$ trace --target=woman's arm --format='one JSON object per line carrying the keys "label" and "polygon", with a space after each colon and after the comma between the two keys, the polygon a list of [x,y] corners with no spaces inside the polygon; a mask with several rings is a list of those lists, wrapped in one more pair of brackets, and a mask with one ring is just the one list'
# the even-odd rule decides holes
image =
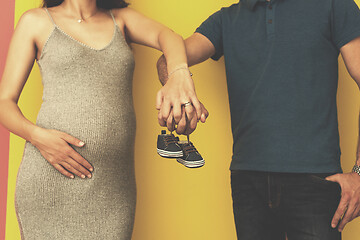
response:
{"label": "woman's arm", "polygon": [[[188,65],[190,67],[196,65],[205,61],[215,54],[215,47],[208,38],[201,34],[196,32],[191,36],[185,40],[186,53],[187,57]],[[166,70],[167,68],[167,62],[163,54],[158,60],[157,67],[159,79],[162,85],[165,85],[168,79],[168,75]]]}
{"label": "woman's arm", "polygon": [[[189,67],[200,63],[208,59],[215,54],[215,48],[211,41],[203,35],[199,33],[195,33],[185,40],[186,51],[187,59]],[[175,131],[179,134],[184,134],[188,135],[192,133],[196,128],[198,122],[187,122],[183,115]],[[167,63],[165,58],[163,54],[159,59],[157,63],[157,67],[159,79],[163,86],[168,82]],[[164,127],[166,127],[171,131],[175,130],[173,121],[172,113],[169,117],[165,122],[159,114],[158,118],[159,124]],[[204,123],[209,115],[209,113],[201,102],[201,116],[200,120]]]}
{"label": "woman's arm", "polygon": [[[91,169],[91,165],[76,152],[68,143],[81,147],[81,141],[65,133],[54,130],[40,128],[24,117],[17,104],[21,93],[33,66],[36,57],[39,38],[44,29],[44,22],[48,21],[42,9],[35,9],[29,11],[22,16],[18,23],[12,38],[10,45],[3,75],[0,84],[0,123],[11,132],[21,137],[30,142],[39,149],[42,155],[59,171],[66,176],[74,178],[71,172],[81,177],[85,175],[91,176],[87,169]],[[41,42],[45,42],[46,38]]]}
{"label": "woman's arm", "polygon": [[[196,122],[200,117],[201,107],[196,95],[194,84],[189,71],[187,61],[185,46],[182,37],[163,25],[155,21],[150,19],[130,8],[125,8],[123,9],[116,10],[116,17],[123,20],[125,27],[125,31],[132,42],[157,49],[163,52],[167,61],[167,70],[170,75],[166,85],[158,92],[157,99],[157,106],[164,121],[168,120],[171,108],[173,112],[175,122],[179,124],[182,114],[182,105],[188,102],[191,102],[197,113],[197,117]],[[189,116],[192,116],[191,112],[195,110],[190,106],[185,108],[186,112]]]}

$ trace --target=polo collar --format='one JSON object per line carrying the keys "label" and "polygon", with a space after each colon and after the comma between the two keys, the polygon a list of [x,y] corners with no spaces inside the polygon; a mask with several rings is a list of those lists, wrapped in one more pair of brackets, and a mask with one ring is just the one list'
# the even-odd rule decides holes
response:
{"label": "polo collar", "polygon": [[255,6],[258,2],[264,2],[267,0],[239,0],[242,2],[251,10],[253,10]]}

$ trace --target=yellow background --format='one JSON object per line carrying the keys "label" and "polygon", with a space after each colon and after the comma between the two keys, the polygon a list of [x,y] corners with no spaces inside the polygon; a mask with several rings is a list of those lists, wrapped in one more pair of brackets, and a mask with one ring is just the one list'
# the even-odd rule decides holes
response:
{"label": "yellow background", "polygon": [[[135,161],[138,192],[138,198],[133,240],[235,240],[236,236],[232,213],[229,172],[228,168],[231,160],[232,146],[228,100],[223,59],[219,62],[209,61],[192,68],[198,96],[210,112],[210,117],[205,125],[200,125],[191,138],[205,159],[207,164],[201,169],[187,169],[174,161],[159,157],[156,152],[156,138],[161,129],[157,123],[157,112],[155,108],[155,98],[157,90],[161,87],[157,79],[155,65],[160,53],[154,50],[139,46],[135,46],[136,67],[134,79],[134,99],[137,118],[137,129]],[[131,0],[131,6],[146,15],[166,25],[186,38],[191,35],[198,25],[214,12],[237,1],[233,0],[170,0]],[[342,154],[342,165],[345,172],[350,171],[355,159],[355,153],[358,133],[357,122],[359,111],[359,93],[356,85],[347,72],[342,60],[340,58],[340,78],[338,99]],[[16,176],[23,152],[24,141],[11,133],[10,142],[10,153],[6,240],[19,240],[20,236],[14,209],[14,195]],[[40,74],[36,64],[22,94],[19,104],[25,116],[35,122],[36,116],[41,104],[42,88]],[[15,23],[24,11],[41,5],[39,0],[16,0]],[[344,231],[344,240],[353,240],[358,238],[359,219],[347,225]],[[360,0],[355,1],[360,5]]]}

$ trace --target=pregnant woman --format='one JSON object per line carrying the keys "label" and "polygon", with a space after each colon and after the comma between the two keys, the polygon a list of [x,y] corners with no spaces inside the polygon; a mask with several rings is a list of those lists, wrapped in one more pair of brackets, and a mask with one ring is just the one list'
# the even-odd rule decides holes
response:
{"label": "pregnant woman", "polygon": [[[136,205],[136,188],[133,157],[135,129],[135,118],[132,97],[132,82],[134,66],[134,58],[129,43],[137,43],[161,50],[166,56],[172,81],[176,87],[164,93],[163,97],[169,99],[166,93],[182,97],[183,102],[191,101],[198,105],[192,80],[188,71],[184,44],[181,37],[162,25],[127,7],[127,3],[119,0],[45,0],[43,8],[33,9],[25,13],[21,18],[14,33],[10,46],[4,73],[0,86],[0,123],[12,132],[26,140],[23,158],[17,176],[15,203],[22,239],[50,240],[87,239],[126,240],[131,239]],[[41,71],[43,86],[43,102],[35,125],[25,118],[18,107],[17,102],[35,59]]]}

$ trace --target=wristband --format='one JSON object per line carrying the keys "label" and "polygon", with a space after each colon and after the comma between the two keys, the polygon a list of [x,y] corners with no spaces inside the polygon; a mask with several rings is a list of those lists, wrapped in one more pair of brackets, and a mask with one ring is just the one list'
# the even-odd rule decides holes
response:
{"label": "wristband", "polygon": [[354,172],[358,174],[359,176],[360,174],[360,166],[356,165],[355,165],[352,170],[352,172]]}

